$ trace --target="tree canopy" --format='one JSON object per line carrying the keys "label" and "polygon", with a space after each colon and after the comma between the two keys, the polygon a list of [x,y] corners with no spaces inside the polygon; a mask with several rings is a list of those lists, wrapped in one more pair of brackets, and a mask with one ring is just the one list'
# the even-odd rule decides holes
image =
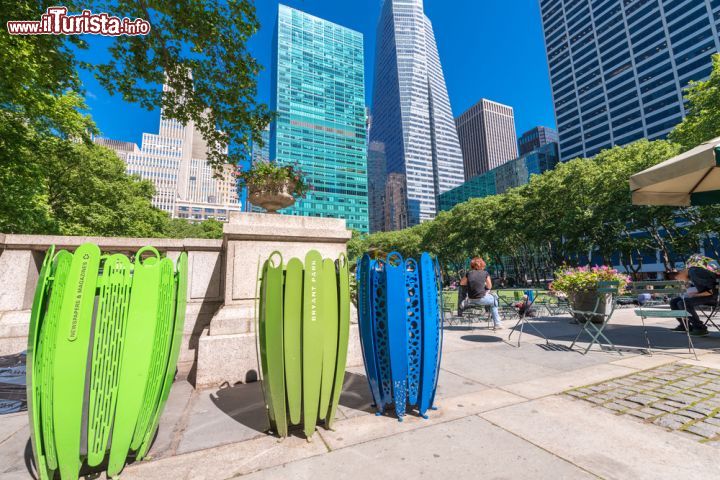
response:
{"label": "tree canopy", "polygon": [[629,273],[638,274],[646,263],[659,261],[667,272],[673,270],[676,264],[703,247],[709,255],[719,258],[717,237],[720,230],[720,206],[690,207],[686,208],[633,206],[628,183],[630,176],[720,135],[720,55],[713,55],[713,72],[707,81],[692,83],[686,92],[688,116],[670,133],[669,140],[649,141],[641,140],[626,146],[618,146],[602,151],[592,159],[578,159],[559,164],[555,169],[532,177],[528,184],[499,195],[472,199],[438,215],[433,221],[399,232],[379,233],[353,239],[351,255],[369,251],[377,254],[397,250],[406,255],[414,255],[424,250],[438,255],[446,272],[452,274],[464,268],[468,259],[475,255],[484,255],[496,275],[540,281],[549,277],[559,266],[595,263],[623,265]]}
{"label": "tree canopy", "polygon": [[[154,191],[151,183],[126,175],[123,163],[113,151],[92,144],[91,139],[98,131],[87,110],[78,69],[87,68],[109,92],[148,109],[163,109],[165,115],[186,124],[193,120],[208,144],[209,163],[215,167],[242,159],[253,141],[261,142],[260,134],[272,118],[266,106],[255,101],[256,79],[260,67],[247,51],[246,42],[259,28],[252,0],[197,2],[189,0],[166,2],[147,0],[103,0],[93,3],[94,14],[103,12],[151,21],[152,29],[148,36],[121,36],[110,39],[109,58],[103,61],[81,61],[78,55],[89,46],[83,37],[51,35],[13,36],[0,31],[0,228],[0,232],[25,233],[149,236],[196,236],[217,238],[222,235],[216,221],[197,226],[184,221],[173,221],[150,204]],[[21,0],[5,3],[0,11],[0,20],[37,20],[53,2]],[[63,4],[71,12],[80,12],[87,4],[72,0]],[[163,94],[162,83],[172,87]]]}
{"label": "tree canopy", "polygon": [[[219,168],[225,163],[238,164],[249,151],[253,141],[262,143],[261,132],[273,118],[266,105],[256,102],[257,76],[261,67],[247,50],[246,42],[260,27],[252,0],[205,1],[181,0],[170,2],[151,0],[101,0],[93,2],[94,13],[106,12],[120,17],[141,18],[150,22],[152,27],[148,36],[114,36],[108,49],[110,56],[107,61],[79,60],[77,53],[89,47],[83,37],[51,35],[10,36],[6,30],[0,33],[0,107],[24,112],[30,118],[45,118],[47,127],[56,127],[47,106],[48,97],[59,97],[68,91],[83,95],[77,68],[87,68],[111,94],[119,94],[126,101],[136,103],[149,110],[162,108],[165,116],[187,124],[192,120],[208,143],[208,163]],[[4,4],[0,16],[3,26],[9,20],[36,20],[54,2],[19,0]],[[72,13],[87,9],[87,3],[71,0],[62,4]],[[168,85],[171,89],[163,93],[162,84]]]}

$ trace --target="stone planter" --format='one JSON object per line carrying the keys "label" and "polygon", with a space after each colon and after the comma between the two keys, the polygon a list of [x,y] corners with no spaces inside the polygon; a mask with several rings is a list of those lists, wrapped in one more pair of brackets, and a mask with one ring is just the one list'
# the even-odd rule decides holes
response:
{"label": "stone planter", "polygon": [[[598,294],[594,292],[583,292],[581,293],[574,293],[569,295],[569,300],[572,306],[573,310],[587,311],[588,312],[595,311],[596,305],[598,314],[604,314],[608,312],[612,309],[612,295],[603,294],[598,305],[597,303]],[[599,324],[603,322],[603,315],[593,315],[590,320],[594,323]],[[582,324],[585,320],[580,315],[575,315],[575,319]]]}
{"label": "stone planter", "polygon": [[293,195],[294,187],[290,182],[286,182],[276,187],[278,188],[270,188],[252,185],[248,185],[248,197],[250,202],[255,205],[265,209],[268,214],[277,214],[277,210],[289,207],[295,203],[295,199]]}

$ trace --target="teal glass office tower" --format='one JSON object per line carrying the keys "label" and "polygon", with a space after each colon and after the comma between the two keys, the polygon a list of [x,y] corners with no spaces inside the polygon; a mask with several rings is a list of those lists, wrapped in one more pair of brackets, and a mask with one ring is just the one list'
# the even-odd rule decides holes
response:
{"label": "teal glass office tower", "polygon": [[366,125],[363,34],[280,4],[273,48],[273,63],[272,108],[279,115],[270,128],[270,158],[280,164],[298,165],[314,188],[306,197],[281,213],[304,216],[345,218],[348,227],[363,232],[369,231],[367,179]]}

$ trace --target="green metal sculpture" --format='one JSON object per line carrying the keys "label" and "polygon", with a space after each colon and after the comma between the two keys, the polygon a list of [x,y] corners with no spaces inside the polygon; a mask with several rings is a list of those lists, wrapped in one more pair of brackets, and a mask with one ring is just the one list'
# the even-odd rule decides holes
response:
{"label": "green metal sculpture", "polygon": [[140,460],[145,457],[155,433],[175,375],[185,315],[187,282],[187,254],[181,253],[176,266],[151,246],[138,251],[133,264],[125,255],[103,255],[95,244],[83,244],[75,252],[48,250],[42,266],[32,308],[27,357],[28,387],[28,406],[35,463],[40,480],[52,479],[58,470],[62,480],[77,479],[84,464],[91,468],[100,466],[107,460],[107,475],[114,478],[123,470],[129,454]]}
{"label": "green metal sculpture", "polygon": [[303,262],[292,258],[285,267],[280,253],[276,252],[263,264],[261,281],[258,332],[261,368],[263,377],[263,388],[267,405],[271,429],[281,437],[286,437],[290,426],[302,424],[305,435],[309,440],[314,433],[318,419],[324,422],[326,427],[331,429],[337,408],[344,378],[348,345],[350,308],[348,262],[343,254],[337,262],[322,258],[318,251],[310,251]]}

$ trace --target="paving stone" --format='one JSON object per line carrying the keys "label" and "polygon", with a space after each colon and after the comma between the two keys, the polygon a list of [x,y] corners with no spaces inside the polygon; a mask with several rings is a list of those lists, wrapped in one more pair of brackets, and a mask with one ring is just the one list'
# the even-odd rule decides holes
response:
{"label": "paving stone", "polygon": [[627,400],[644,406],[651,404],[651,403],[659,401],[660,399],[654,396],[649,395],[645,394],[639,394],[641,395],[636,395],[628,397]]}
{"label": "paving stone", "polygon": [[673,406],[669,405],[665,402],[661,402],[654,404],[653,407],[664,412],[673,412],[677,410],[677,408]]}
{"label": "paving stone", "polygon": [[669,414],[657,418],[652,422],[655,424],[669,429],[676,430],[682,427],[686,422],[687,424],[687,419],[673,414]]}
{"label": "paving stone", "polygon": [[628,409],[637,409],[638,405],[634,402],[619,399],[614,402],[615,403],[625,406],[627,410]]}
{"label": "paving stone", "polygon": [[704,420],[704,422],[714,426],[720,427],[720,418],[714,417],[709,417]]}
{"label": "paving stone", "polygon": [[579,398],[583,398],[587,396],[588,394],[585,392],[587,391],[579,390],[574,390],[567,392],[568,395]]}
{"label": "paving stone", "polygon": [[584,398],[584,400],[588,401],[597,405],[601,405],[608,401],[607,399],[600,398],[597,396],[592,396]]}
{"label": "paving stone", "polygon": [[640,418],[641,419],[646,420],[654,417],[656,415],[649,413],[645,412],[641,410],[629,410],[625,412],[628,415]]}
{"label": "paving stone", "polygon": [[685,394],[679,394],[681,395],[676,395],[670,398],[670,401],[678,404],[682,406],[685,405],[690,405],[695,403],[699,400],[692,396]]}
{"label": "paving stone", "polygon": [[643,388],[648,390],[652,389],[656,389],[661,387],[665,384],[661,383],[652,381],[653,382],[646,382],[642,384]]}
{"label": "paving stone", "polygon": [[699,387],[692,390],[687,392],[687,393],[691,394],[695,394],[702,395],[706,397],[709,397],[714,395],[716,393],[711,390],[709,390],[703,387]]}
{"label": "paving stone", "polygon": [[619,389],[614,392],[616,397],[625,397],[634,395],[634,394],[638,392],[630,390],[626,388],[623,388]]}
{"label": "paving stone", "polygon": [[619,412],[623,412],[627,410],[628,408],[627,406],[620,404],[616,401],[612,401],[602,406],[605,408],[615,411]]}
{"label": "paving stone", "polygon": [[693,402],[686,402],[676,401],[674,396],[673,398],[667,400],[666,399],[664,403],[677,409],[685,408],[686,407],[692,403]]}
{"label": "paving stone", "polygon": [[656,416],[665,414],[666,412],[663,411],[656,408],[650,407],[646,407],[642,409],[640,409],[641,412],[646,413],[652,416]]}
{"label": "paving stone", "polygon": [[695,406],[688,407],[688,411],[696,412],[704,417],[706,417],[710,415],[714,412],[714,409],[705,407],[699,405],[695,405]]}
{"label": "paving stone", "polygon": [[703,419],[707,416],[706,415],[690,410],[680,410],[676,412],[676,414],[695,420]]}
{"label": "paving stone", "polygon": [[705,438],[710,439],[720,435],[720,427],[715,426],[708,424],[704,422],[699,422],[685,428],[685,430],[689,431]]}

